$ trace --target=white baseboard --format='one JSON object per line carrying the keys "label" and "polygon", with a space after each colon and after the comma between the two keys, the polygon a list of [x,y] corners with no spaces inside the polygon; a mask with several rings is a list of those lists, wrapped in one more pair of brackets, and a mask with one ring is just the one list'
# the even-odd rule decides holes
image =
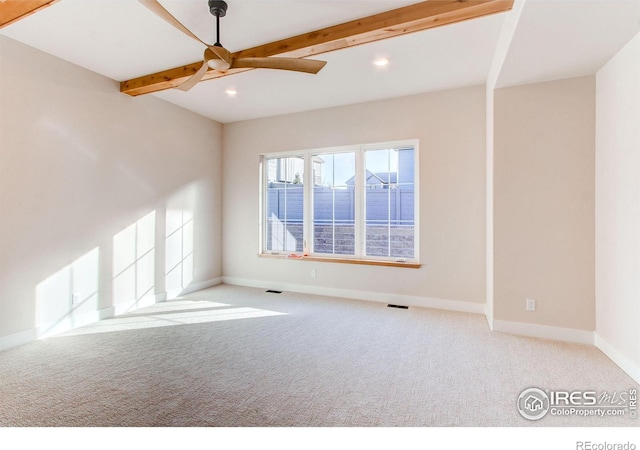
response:
{"label": "white baseboard", "polygon": [[633,379],[636,383],[640,384],[640,366],[636,364],[620,352],[617,349],[604,339],[596,332],[595,335],[595,346],[599,349],[609,358]]}
{"label": "white baseboard", "polygon": [[[167,291],[146,296],[141,299],[117,304],[98,310],[85,312],[80,314],[75,314],[57,324],[53,327],[45,328],[47,327],[34,328],[10,335],[0,337],[0,351],[6,350],[29,343],[34,341],[61,333],[102,320],[114,317],[131,311],[158,303],[166,301],[168,295]],[[222,283],[222,278],[220,277],[214,279],[192,284],[181,290],[176,294],[182,295],[217,285]]]}
{"label": "white baseboard", "polygon": [[201,282],[195,283],[190,284],[180,291],[180,295],[184,295],[204,289],[218,285],[223,283],[223,277],[218,277],[212,279]]}
{"label": "white baseboard", "polygon": [[52,336],[91,324],[114,316],[114,310],[113,306],[108,308],[91,311],[88,311],[80,313],[76,311],[69,314],[70,315],[53,326],[48,325],[46,326],[36,328],[35,333],[36,339],[46,338]]}
{"label": "white baseboard", "polygon": [[111,306],[103,309],[76,314],[68,320],[62,321],[54,327],[37,327],[18,333],[2,337],[0,337],[0,351],[6,350],[33,342],[39,339],[48,337],[106,319],[114,317],[115,313],[115,307]]}
{"label": "white baseboard", "polygon": [[113,315],[116,316],[137,310],[138,309],[153,305],[158,302],[158,294],[150,294],[148,295],[136,300],[131,300],[126,302],[118,303],[112,306],[113,311]]}
{"label": "white baseboard", "polygon": [[411,296],[391,293],[384,293],[332,288],[317,286],[304,285],[289,283],[283,283],[260,280],[255,280],[231,277],[223,277],[222,281],[226,284],[241,286],[288,291],[309,294],[322,295],[331,297],[346,298],[358,300],[371,301],[389,304],[389,303],[403,305],[446,310],[479,314],[484,314],[484,304],[471,302],[449,300],[426,297]]}
{"label": "white baseboard", "polygon": [[485,303],[484,308],[484,314],[488,324],[490,330],[494,332],[494,324],[493,313],[490,308],[489,304]]}
{"label": "white baseboard", "polygon": [[114,317],[115,315],[115,306],[111,306],[106,308],[98,310],[99,318],[99,320],[102,320]]}
{"label": "white baseboard", "polygon": [[183,288],[179,288],[170,290],[165,293],[165,301],[169,299],[174,299],[179,297],[185,295],[204,289],[218,285],[222,283],[222,277],[218,277],[212,279],[190,284]]}
{"label": "white baseboard", "polygon": [[583,344],[594,345],[594,332],[590,331],[534,324],[493,319],[493,331],[530,337],[555,340]]}
{"label": "white baseboard", "polygon": [[37,337],[35,329],[31,329],[1,337],[0,338],[0,351],[6,350],[35,341]]}
{"label": "white baseboard", "polygon": [[[640,367],[595,332],[589,331],[493,319],[486,304],[386,293],[380,293],[332,288],[229,277],[219,277],[207,281],[191,284],[179,293],[183,295],[218,285],[222,283],[233,285],[267,289],[271,289],[352,299],[404,305],[480,314],[485,316],[492,331],[531,337],[556,340],[590,345],[594,345],[640,385]],[[36,328],[0,337],[0,352],[38,340],[39,334]],[[114,306],[83,314],[81,322],[84,324],[114,317],[135,304]],[[167,300],[167,293],[157,293],[150,301],[161,302]]]}

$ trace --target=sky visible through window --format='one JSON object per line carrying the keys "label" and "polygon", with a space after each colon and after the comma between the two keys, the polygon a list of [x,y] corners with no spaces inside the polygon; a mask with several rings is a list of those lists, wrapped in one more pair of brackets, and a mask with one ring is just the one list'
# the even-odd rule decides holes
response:
{"label": "sky visible through window", "polygon": [[[355,158],[355,153],[339,153],[330,155],[319,155],[325,162],[322,169],[323,180],[321,184],[325,185],[344,186],[348,180],[354,176]],[[366,169],[374,173],[398,172],[398,149],[384,149],[382,150],[370,150],[366,152]],[[331,155],[335,158],[332,165]]]}

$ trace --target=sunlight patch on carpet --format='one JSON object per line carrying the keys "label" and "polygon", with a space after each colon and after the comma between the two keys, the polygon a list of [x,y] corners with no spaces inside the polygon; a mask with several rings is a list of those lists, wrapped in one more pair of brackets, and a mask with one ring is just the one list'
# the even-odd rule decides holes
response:
{"label": "sunlight patch on carpet", "polygon": [[85,327],[73,330],[55,337],[72,336],[101,333],[114,332],[181,325],[198,324],[223,321],[285,315],[286,313],[247,307],[228,308],[213,310],[205,310],[156,314],[152,313],[143,315],[130,316],[104,320]]}
{"label": "sunlight patch on carpet", "polygon": [[181,300],[179,301],[168,301],[155,304],[131,313],[134,314],[141,314],[145,315],[162,312],[195,309],[206,309],[226,307],[231,307],[232,305],[226,303],[222,303],[207,301],[193,301]]}

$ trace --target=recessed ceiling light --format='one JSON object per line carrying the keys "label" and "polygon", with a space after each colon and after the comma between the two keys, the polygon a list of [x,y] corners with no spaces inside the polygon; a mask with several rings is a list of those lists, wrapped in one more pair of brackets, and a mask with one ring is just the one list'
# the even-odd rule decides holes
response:
{"label": "recessed ceiling light", "polygon": [[226,88],[225,93],[226,93],[228,97],[235,97],[237,95],[237,91],[235,89],[231,88],[227,89]]}
{"label": "recessed ceiling light", "polygon": [[378,57],[380,58],[376,58],[373,62],[374,65],[378,67],[384,67],[388,65],[389,63],[389,59],[384,57]]}

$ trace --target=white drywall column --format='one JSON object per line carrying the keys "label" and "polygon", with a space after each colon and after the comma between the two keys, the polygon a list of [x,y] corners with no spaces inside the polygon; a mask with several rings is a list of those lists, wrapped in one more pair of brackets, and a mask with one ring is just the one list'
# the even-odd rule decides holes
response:
{"label": "white drywall column", "polygon": [[595,342],[598,347],[640,384],[640,378],[640,284],[638,274],[640,270],[640,148],[640,131],[638,127],[640,120],[640,34],[638,34],[596,74],[596,251],[596,331]]}
{"label": "white drywall column", "polygon": [[485,313],[490,329],[493,330],[493,315],[494,261],[494,240],[493,205],[494,193],[493,189],[494,163],[494,92],[514,34],[526,0],[515,0],[512,10],[506,14],[497,46],[487,80],[486,89],[486,296]]}

